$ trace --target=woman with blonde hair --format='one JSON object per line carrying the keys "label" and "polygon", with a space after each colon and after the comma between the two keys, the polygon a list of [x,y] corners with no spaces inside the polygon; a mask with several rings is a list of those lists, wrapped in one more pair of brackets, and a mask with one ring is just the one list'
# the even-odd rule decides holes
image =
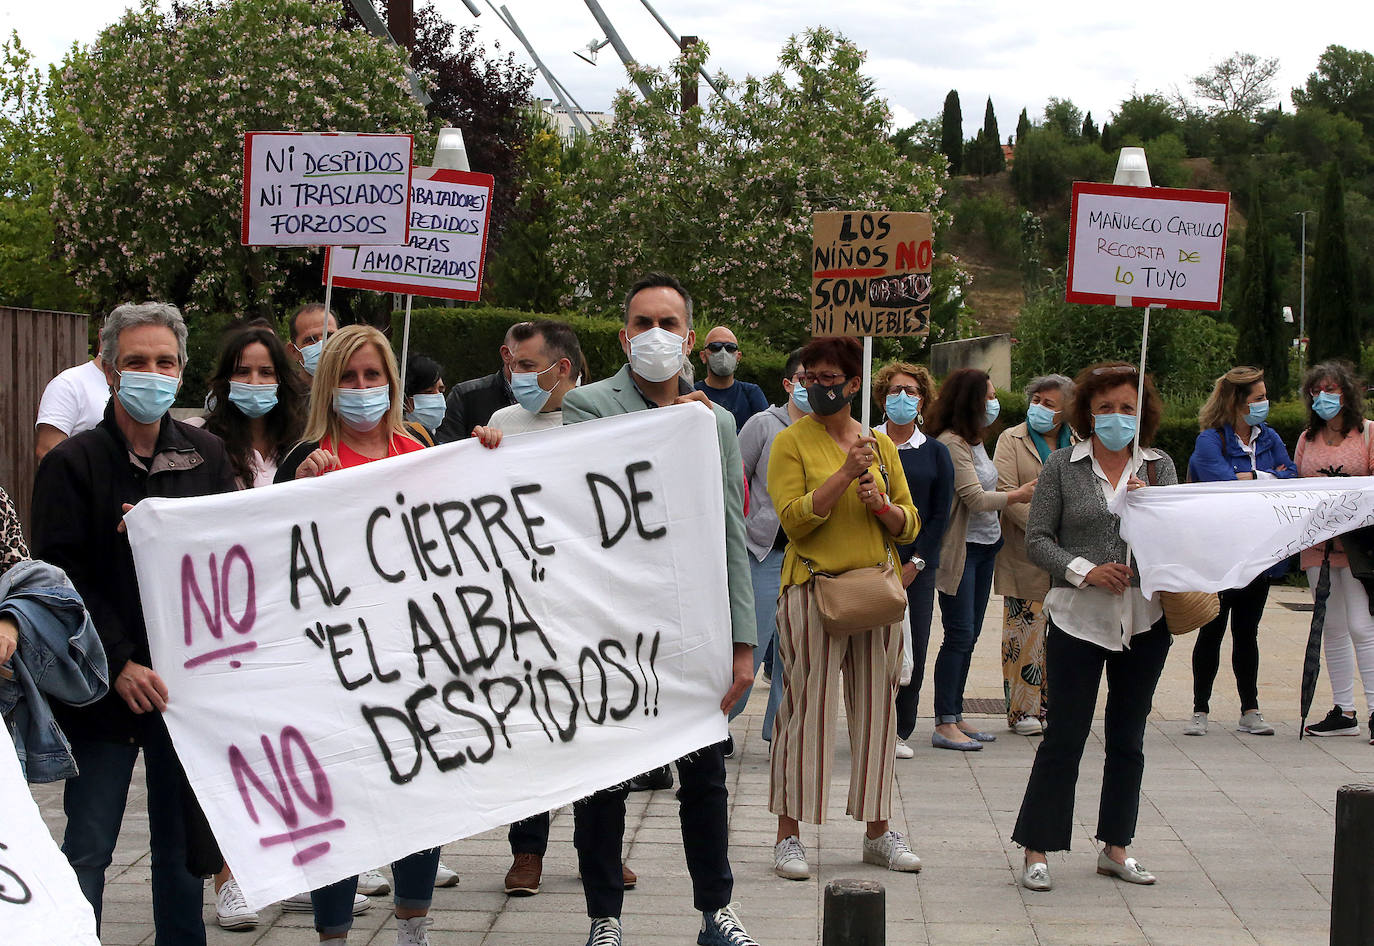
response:
{"label": "woman with blonde hair", "polygon": [[[1191,482],[1223,482],[1296,477],[1296,469],[1278,433],[1264,423],[1270,408],[1262,369],[1239,365],[1217,379],[1213,392],[1199,413],[1200,431],[1187,469]],[[1259,712],[1257,686],[1259,657],[1258,630],[1271,579],[1281,577],[1288,568],[1285,560],[1258,576],[1243,587],[1221,591],[1218,617],[1200,629],[1192,654],[1194,685],[1193,715],[1183,734],[1199,736],[1207,733],[1210,696],[1220,662],[1221,645],[1229,615],[1232,635],[1232,665],[1242,712],[1236,730],[1257,735],[1272,735],[1274,731]]]}

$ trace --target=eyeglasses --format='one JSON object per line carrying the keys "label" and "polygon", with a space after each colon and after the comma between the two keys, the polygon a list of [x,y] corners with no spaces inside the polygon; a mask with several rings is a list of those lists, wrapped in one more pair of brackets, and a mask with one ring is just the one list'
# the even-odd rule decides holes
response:
{"label": "eyeglasses", "polygon": [[894,393],[903,393],[915,397],[920,397],[920,391],[918,387],[914,385],[891,385],[888,389],[889,394]]}
{"label": "eyeglasses", "polygon": [[828,386],[841,383],[847,380],[848,376],[842,373],[836,372],[826,372],[819,374],[809,372],[804,372],[799,375],[805,385],[809,385],[817,383]]}
{"label": "eyeglasses", "polygon": [[714,341],[705,345],[706,349],[714,353],[724,350],[731,353],[738,352],[739,348],[738,344],[731,342]]}

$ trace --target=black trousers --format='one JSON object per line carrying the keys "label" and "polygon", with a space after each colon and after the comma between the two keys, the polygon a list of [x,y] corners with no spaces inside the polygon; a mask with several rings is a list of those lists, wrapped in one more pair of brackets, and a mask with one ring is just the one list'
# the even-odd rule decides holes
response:
{"label": "black trousers", "polygon": [[1045,736],[1038,749],[1012,837],[1014,842],[1037,852],[1069,850],[1072,831],[1075,790],[1082,754],[1091,726],[1101,679],[1105,670],[1108,689],[1104,726],[1105,758],[1096,837],[1105,844],[1128,846],[1133,838],[1138,816],[1140,788],[1144,767],[1143,736],[1153,697],[1172,639],[1162,619],[1148,631],[1134,636],[1127,651],[1110,651],[1067,634],[1049,620],[1046,641],[1046,669],[1048,708]]}
{"label": "black trousers", "polygon": [[1229,614],[1232,634],[1232,665],[1242,712],[1258,708],[1257,685],[1259,654],[1257,639],[1259,625],[1270,588],[1268,580],[1261,576],[1242,588],[1225,590],[1219,593],[1220,609],[1218,617],[1200,629],[1192,653],[1192,663],[1194,683],[1194,712],[1208,713],[1210,696],[1219,667],[1221,647]]}
{"label": "black trousers", "polygon": [[912,653],[913,671],[911,681],[899,688],[895,700],[897,716],[897,736],[903,740],[910,737],[915,727],[922,681],[924,677],[934,605],[936,568],[927,566],[906,589],[908,600],[912,633]]}
{"label": "black trousers", "polygon": [[521,820],[510,825],[508,829],[508,840],[512,854],[532,854],[543,857],[547,849],[551,821],[550,814],[546,812]]}
{"label": "black trousers", "polygon": [[[679,811],[684,852],[693,887],[695,909],[704,912],[716,911],[730,903],[734,882],[728,858],[728,796],[723,744],[714,744],[677,760]],[[589,918],[620,917],[624,892],[621,855],[628,787],[621,785],[598,792],[574,805],[574,836]]]}

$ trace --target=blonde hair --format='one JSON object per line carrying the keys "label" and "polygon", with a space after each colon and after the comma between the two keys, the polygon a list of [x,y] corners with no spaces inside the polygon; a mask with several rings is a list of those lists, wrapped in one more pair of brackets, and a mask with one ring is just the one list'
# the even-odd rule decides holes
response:
{"label": "blonde hair", "polygon": [[892,379],[897,374],[906,374],[915,379],[918,388],[922,407],[932,404],[936,393],[936,386],[930,372],[923,366],[898,361],[884,364],[875,372],[872,382],[872,394],[876,405],[882,406],[889,391]]}
{"label": "blonde hair", "polygon": [[403,424],[403,394],[396,360],[384,335],[374,327],[363,325],[349,325],[330,335],[325,343],[314,378],[303,440],[309,442],[327,439],[337,447],[341,440],[343,425],[333,408],[334,392],[350,359],[367,344],[372,344],[382,360],[390,391],[390,407],[382,422],[392,435],[410,436]]}
{"label": "blonde hair", "polygon": [[1217,379],[1212,392],[1199,413],[1199,430],[1219,428],[1227,424],[1234,424],[1251,392],[1254,384],[1263,380],[1264,374],[1262,369],[1250,366],[1239,366],[1233,368]]}

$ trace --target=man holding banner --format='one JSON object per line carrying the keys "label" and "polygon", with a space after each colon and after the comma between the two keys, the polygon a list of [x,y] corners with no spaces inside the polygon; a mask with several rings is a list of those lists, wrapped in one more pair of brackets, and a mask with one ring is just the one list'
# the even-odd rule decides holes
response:
{"label": "man holding banner", "polygon": [[[726,714],[753,679],[755,635],[752,586],[745,542],[742,464],[733,416],[723,408],[711,406],[700,392],[694,392],[681,376],[682,363],[694,345],[691,296],[672,275],[651,272],[630,288],[625,301],[625,324],[619,339],[630,361],[614,377],[570,391],[563,400],[564,424],[658,408],[693,400],[703,400],[715,416],[724,490],[725,550],[733,650],[732,683],[719,704]],[[728,859],[728,803],[722,743],[702,748],[677,760],[683,844],[697,908],[704,915],[698,941],[701,946],[755,946],[730,905],[734,881]],[[627,786],[623,784],[600,791],[576,804],[574,837],[591,925],[588,946],[621,946],[622,936],[620,917],[623,898],[621,859]]]}

